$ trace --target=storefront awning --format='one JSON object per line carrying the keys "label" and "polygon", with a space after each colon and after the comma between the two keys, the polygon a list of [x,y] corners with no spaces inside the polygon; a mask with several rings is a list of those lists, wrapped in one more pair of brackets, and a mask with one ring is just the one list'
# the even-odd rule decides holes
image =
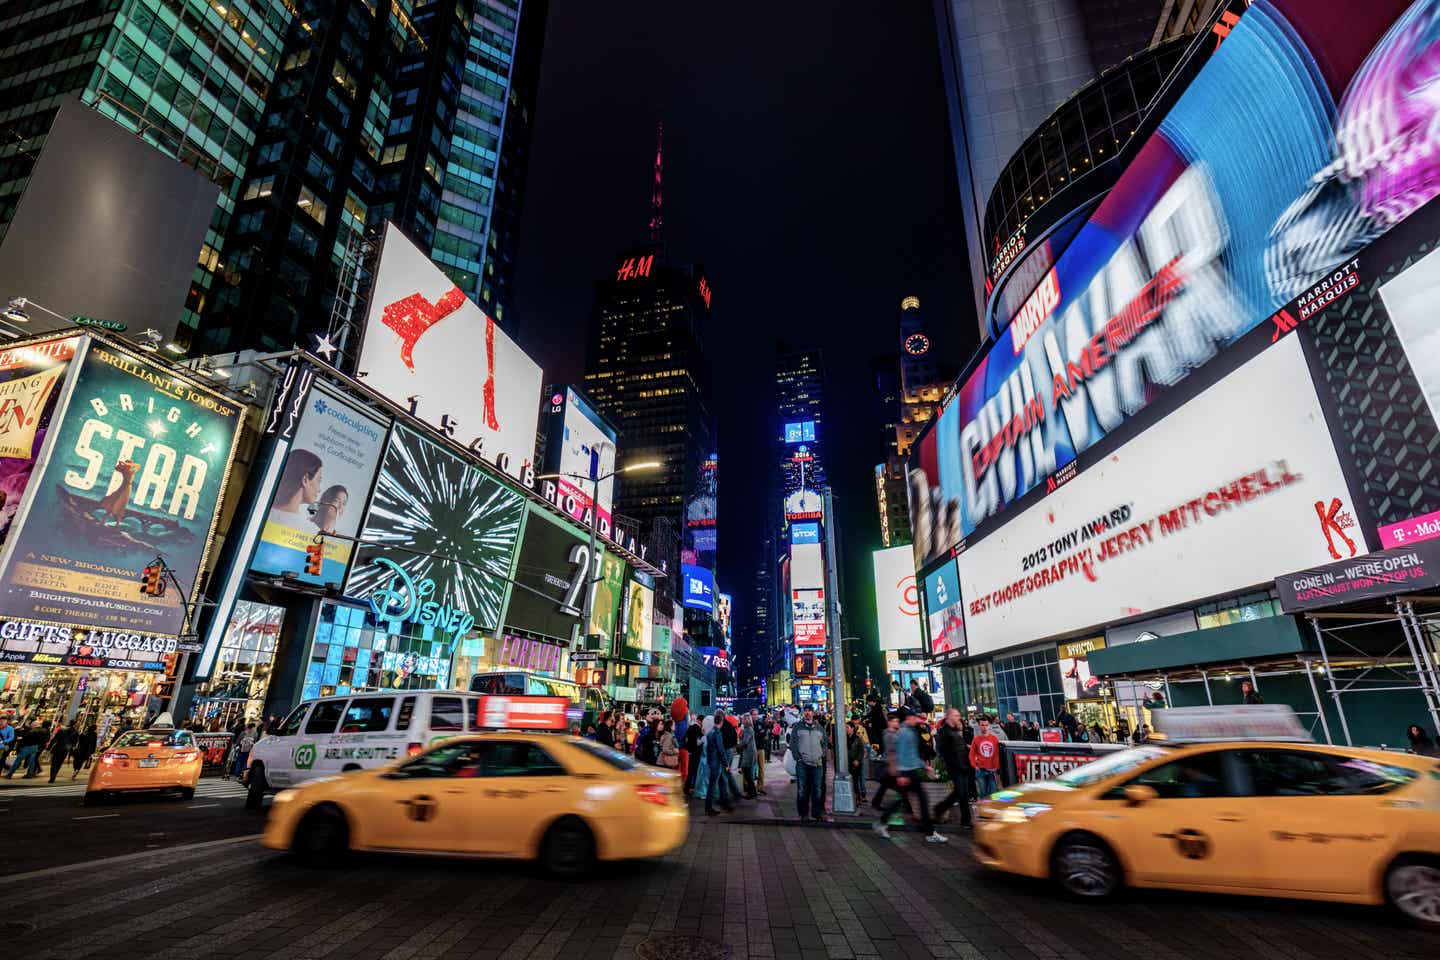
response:
{"label": "storefront awning", "polygon": [[1316,649],[1312,635],[1302,629],[1294,616],[1280,616],[1226,625],[1095,650],[1089,654],[1090,672],[1097,676],[1121,676],[1183,668],[1215,663],[1234,663],[1299,653]]}

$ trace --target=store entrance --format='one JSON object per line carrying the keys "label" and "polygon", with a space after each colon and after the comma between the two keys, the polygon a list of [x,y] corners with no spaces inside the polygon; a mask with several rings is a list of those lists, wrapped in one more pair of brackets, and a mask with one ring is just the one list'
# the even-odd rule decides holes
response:
{"label": "store entrance", "polygon": [[0,693],[0,711],[16,722],[40,720],[48,726],[58,722],[76,722],[81,730],[90,727],[118,730],[143,724],[149,692],[160,675],[155,673],[24,665],[6,678]]}

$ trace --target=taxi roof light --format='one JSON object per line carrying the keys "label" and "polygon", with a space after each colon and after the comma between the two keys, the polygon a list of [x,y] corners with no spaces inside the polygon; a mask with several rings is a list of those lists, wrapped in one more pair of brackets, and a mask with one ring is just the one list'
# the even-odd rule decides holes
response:
{"label": "taxi roof light", "polygon": [[1195,743],[1241,741],[1314,742],[1314,738],[1301,723],[1291,707],[1283,704],[1264,704],[1169,708],[1156,709],[1151,712],[1155,737],[1168,743]]}

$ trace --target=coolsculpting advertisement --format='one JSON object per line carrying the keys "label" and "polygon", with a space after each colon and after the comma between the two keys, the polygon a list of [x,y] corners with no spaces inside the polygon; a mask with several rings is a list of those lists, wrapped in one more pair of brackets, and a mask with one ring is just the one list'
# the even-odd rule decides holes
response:
{"label": "coolsculpting advertisement", "polygon": [[[909,481],[917,567],[936,559],[1035,487],[1054,482],[1077,457],[1299,294],[1320,284],[1366,245],[1440,192],[1432,69],[1440,0],[1406,4],[1390,0],[1359,6],[1326,0],[1301,3],[1258,0],[1248,7],[1074,240],[944,408],[912,458]],[[1312,306],[1316,310],[1342,291],[1327,288]]]}
{"label": "coolsculpting advertisement", "polygon": [[970,654],[984,653],[1272,581],[1276,571],[1289,571],[1368,552],[1353,514],[1351,497],[1296,337],[1267,349],[1099,463],[957,556]]}
{"label": "coolsculpting advertisement", "polygon": [[47,459],[34,481],[33,497],[19,532],[11,543],[0,589],[0,615],[155,634],[179,634],[185,626],[181,592],[171,589],[160,597],[143,596],[139,590],[141,570],[158,558],[171,570],[186,594],[191,593],[211,540],[220,494],[226,481],[242,411],[241,405],[166,372],[139,358],[97,342],[90,343]]}
{"label": "coolsculpting advertisement", "polygon": [[318,534],[333,533],[348,538],[357,536],[367,498],[383,451],[387,425],[346,401],[316,387],[306,399],[306,409],[289,450],[252,564],[254,571],[277,575],[294,572],[301,581],[314,584],[343,583],[352,551],[350,539],[329,538],[325,540],[323,566],[319,577],[305,573],[306,549]]}

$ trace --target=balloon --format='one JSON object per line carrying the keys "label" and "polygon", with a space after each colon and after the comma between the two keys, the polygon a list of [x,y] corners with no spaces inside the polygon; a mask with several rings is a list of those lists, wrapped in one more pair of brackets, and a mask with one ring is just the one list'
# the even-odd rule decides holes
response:
{"label": "balloon", "polygon": [[670,707],[670,713],[672,720],[678,722],[686,718],[689,712],[688,701],[683,697],[677,697],[672,703]]}

